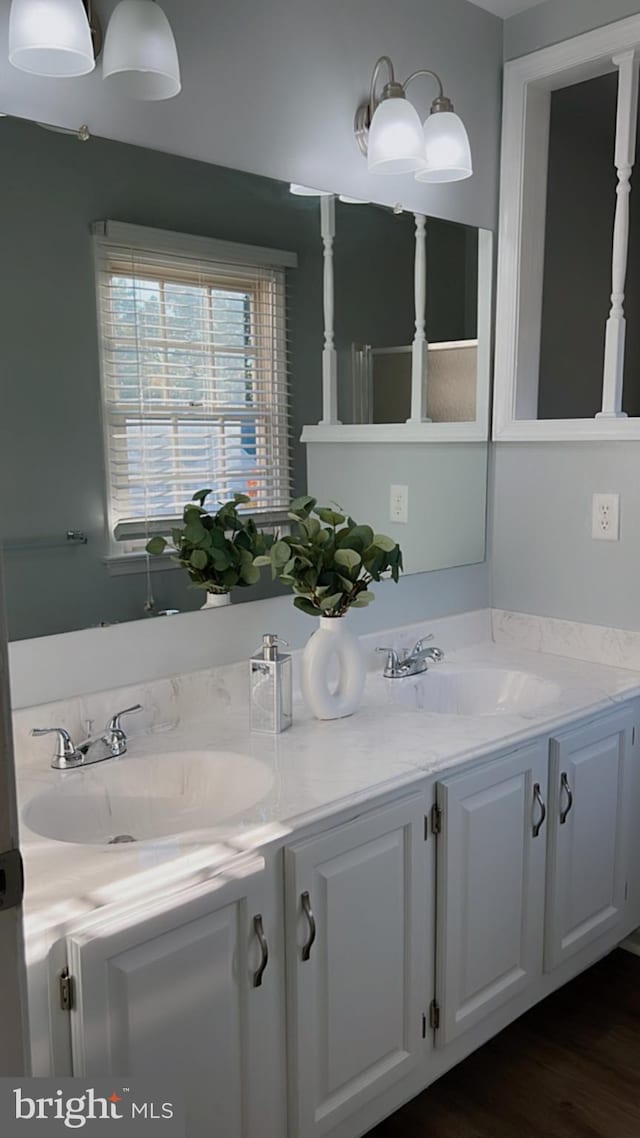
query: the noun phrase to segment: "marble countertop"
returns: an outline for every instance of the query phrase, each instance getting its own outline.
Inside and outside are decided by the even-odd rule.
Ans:
[[[558,685],[559,696],[530,714],[441,715],[418,710],[420,684],[428,681],[429,673],[416,679],[384,680],[379,673],[380,658],[368,678],[363,707],[351,718],[319,723],[296,701],[294,727],[279,736],[252,735],[248,728],[245,669],[229,669],[230,683],[208,677],[205,686],[210,698],[203,701],[201,688],[182,698],[181,715],[150,715],[137,734],[131,719],[129,753],[117,762],[133,767],[139,759],[176,751],[227,751],[241,756],[249,756],[268,768],[267,791],[258,801],[220,826],[181,837],[119,846],[81,845],[46,839],[23,826],[21,838],[26,877],[25,917],[28,961],[44,957],[50,944],[80,919],[100,908],[148,898],[156,889],[165,893],[207,880],[233,862],[259,866],[261,849],[303,827],[384,794],[410,788],[415,782],[556,729],[586,714],[613,709],[621,701],[640,694],[640,672],[530,650],[513,644],[495,644],[479,621],[466,632],[483,633],[483,639],[467,644],[460,625],[450,625],[452,649],[448,647],[446,620],[435,632],[448,657],[443,667],[500,668],[528,672]],[[61,787],[97,768],[63,774],[50,770],[42,747],[27,746],[27,725],[35,722],[33,710],[17,718],[18,788],[20,810],[47,787]],[[417,625],[403,640],[424,631]]]

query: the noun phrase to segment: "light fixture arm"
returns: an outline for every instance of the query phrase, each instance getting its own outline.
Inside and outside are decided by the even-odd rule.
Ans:
[[[381,100],[377,98],[377,89],[380,73],[383,67],[387,67],[388,77],[388,81],[384,88],[384,92],[389,87],[401,86],[396,82],[394,69],[392,61],[389,56],[383,55],[377,60],[373,70],[370,87],[369,108],[370,119],[372,118],[376,108]]]
[[[373,69],[370,86],[369,99],[361,104],[357,109],[354,121],[354,131],[357,143],[362,153],[366,158],[368,151],[368,141],[369,129],[376,109],[383,100],[389,98],[405,98],[404,87],[396,79],[392,61],[389,56],[383,55],[376,62]],[[380,97],[378,97],[377,91],[380,74],[383,68],[387,69],[388,76]]]
[[[440,111],[447,111],[452,112],[454,109],[453,104],[449,98],[445,95],[442,81],[439,76],[435,71],[428,69],[419,69],[411,74],[404,82],[402,86],[405,92],[407,88],[416,78],[423,77],[429,77],[435,80],[438,85],[438,95],[434,100],[431,107],[431,113],[436,113]]]

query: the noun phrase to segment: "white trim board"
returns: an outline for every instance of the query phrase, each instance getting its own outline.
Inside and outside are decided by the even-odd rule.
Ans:
[[[297,253],[216,239],[109,220],[92,223],[91,230],[93,235],[107,243],[167,253],[172,253],[232,263],[243,263],[243,257],[250,263],[292,268],[298,268]]]

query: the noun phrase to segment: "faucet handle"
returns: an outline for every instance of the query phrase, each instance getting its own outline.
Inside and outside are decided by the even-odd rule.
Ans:
[[[110,720],[107,725],[107,732],[124,734],[121,722],[122,716],[129,714],[138,712],[142,710],[142,705],[138,704],[122,710],[115,714]]]
[[[413,651],[413,655],[419,654],[423,649],[426,643],[431,642],[434,638],[434,634],[429,634],[417,641]]]
[[[37,737],[53,734],[57,736],[56,746],[51,765],[57,769],[78,765],[84,761],[84,754],[76,748],[68,731],[62,728],[32,728],[31,735]]]
[[[388,677],[397,675],[400,668],[399,656],[396,649],[388,647],[376,647],[375,651],[379,653],[386,653],[387,657],[384,670],[384,675]]]

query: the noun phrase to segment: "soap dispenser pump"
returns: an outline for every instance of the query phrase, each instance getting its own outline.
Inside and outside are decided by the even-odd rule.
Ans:
[[[278,734],[290,727],[292,723],[292,656],[279,651],[278,645],[288,643],[274,634],[264,634],[262,649],[250,659],[250,700],[251,730],[258,733]]]

